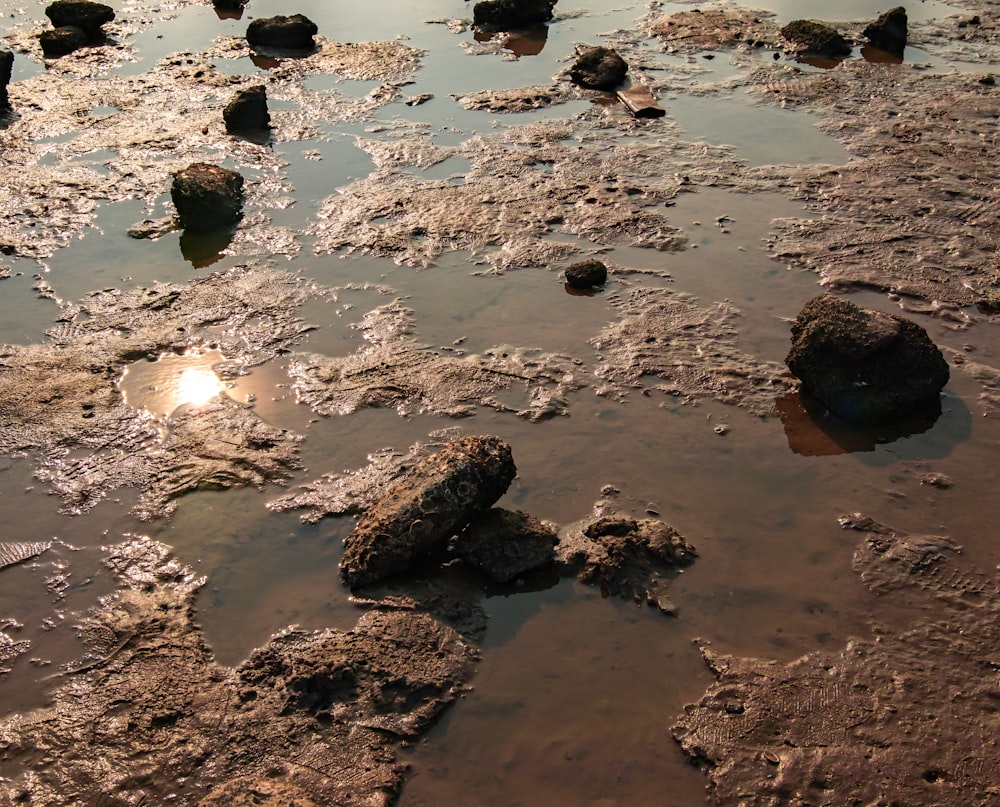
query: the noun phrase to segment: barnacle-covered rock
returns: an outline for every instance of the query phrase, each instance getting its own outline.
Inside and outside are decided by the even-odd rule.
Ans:
[[[505,493],[516,473],[510,446],[495,436],[472,436],[459,439],[422,461],[395,483],[377,503],[366,512],[355,529],[345,540],[345,551],[340,567],[342,579],[348,586],[361,586],[403,571],[438,548],[447,547],[448,540],[484,512]]]

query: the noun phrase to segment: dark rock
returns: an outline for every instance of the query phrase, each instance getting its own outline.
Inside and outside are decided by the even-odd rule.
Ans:
[[[627,89],[618,90],[616,94],[618,98],[636,118],[657,118],[665,116],[666,112],[657,102],[647,87],[641,84],[634,84]]]
[[[576,84],[585,88],[601,90],[613,90],[623,82],[628,72],[628,65],[616,51],[603,47],[596,47],[587,50],[580,54],[569,73],[571,80]]]
[[[84,30],[75,26],[65,26],[43,31],[39,36],[39,42],[44,55],[49,58],[58,58],[90,44],[90,38]]]
[[[558,540],[556,532],[535,517],[521,511],[512,511],[501,508],[493,508],[470,525],[455,542],[454,551],[467,562],[483,571],[494,581],[504,583],[553,561],[553,548]]]
[[[907,13],[903,7],[896,7],[879,16],[877,20],[869,25],[864,29],[863,34],[868,39],[872,46],[894,54],[902,54],[907,43],[908,27]]]
[[[297,14],[292,16],[277,16],[253,20],[248,27],[246,38],[251,45],[261,45],[269,47],[292,49],[311,49],[315,45],[313,37],[318,33],[318,26],[302,14]]]
[[[495,436],[472,436],[457,440],[418,463],[411,471],[397,481],[361,519],[355,529],[345,540],[345,551],[340,566],[342,579],[350,586],[361,586],[402,571],[435,550],[446,546],[451,537],[462,530],[494,504],[507,490],[516,473],[510,446]]]
[[[784,26],[781,30],[782,36],[799,47],[802,51],[813,55],[834,57],[850,55],[852,47],[841,34],[829,25],[811,20],[795,20]]]
[[[0,112],[10,108],[8,92],[8,85],[11,77],[14,58],[14,54],[9,51],[0,50]]]
[[[115,19],[115,11],[109,6],[87,0],[57,0],[46,8],[45,13],[52,23],[53,27],[58,28],[72,26],[82,29],[90,40],[101,37],[101,26]]]
[[[881,423],[898,418],[934,401],[950,377],[947,362],[922,327],[907,319],[864,308],[833,295],[822,295],[806,303],[792,327],[792,348],[785,362],[805,388],[842,419],[857,423]]]
[[[269,127],[270,117],[267,106],[266,89],[264,85],[257,85],[239,91],[222,111],[227,131],[232,132],[261,130]]]
[[[209,230],[234,224],[242,216],[244,179],[238,172],[210,164],[196,163],[177,173],[174,177],[171,189],[171,198],[176,208],[181,227],[194,230]]]
[[[607,277],[607,268],[601,261],[591,259],[572,264],[565,269],[565,275],[567,284],[574,288],[588,288],[605,284]]]
[[[506,31],[534,26],[547,22],[552,19],[555,0],[482,0],[474,5],[474,25],[484,31]]]
[[[247,3],[247,0],[212,0],[214,7],[218,10],[230,12],[242,12]]]

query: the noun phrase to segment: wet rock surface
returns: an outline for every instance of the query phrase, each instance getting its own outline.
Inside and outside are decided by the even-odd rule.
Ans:
[[[575,288],[584,289],[603,285],[607,279],[607,267],[603,262],[596,260],[588,260],[572,264],[565,269],[566,283]]]
[[[552,19],[555,0],[481,0],[473,6],[474,25],[485,31],[507,31],[526,28],[547,22]]]
[[[874,47],[896,54],[902,54],[907,44],[908,30],[908,19],[904,7],[896,7],[880,15],[877,20],[865,27],[863,34]]]
[[[555,557],[553,549],[558,540],[557,532],[553,527],[522,511],[513,511],[502,508],[492,508],[469,525],[454,542],[453,551],[473,566],[487,574],[494,582],[505,583],[515,579],[519,576],[553,562]]]
[[[904,803],[991,803],[1000,766],[993,723],[996,695],[995,664],[990,660],[999,640],[997,580],[957,562],[950,540],[910,536],[858,515],[845,518],[844,525],[866,533],[855,559],[863,580],[877,591],[923,591],[923,597],[934,597],[933,616],[902,632],[882,632],[873,639],[852,641],[840,652],[810,654],[788,664],[722,655],[703,645],[702,653],[717,679],[697,704],[689,705],[672,730],[682,748],[709,775],[711,796],[716,803],[833,805],[885,801]]]
[[[70,26],[82,29],[88,37],[92,39],[101,35],[103,25],[115,20],[115,10],[109,6],[89,0],[56,0],[45,9],[45,13],[55,28]]]
[[[242,216],[244,200],[244,179],[239,173],[219,166],[203,163],[196,163],[175,174],[171,187],[171,198],[177,211],[180,227],[196,231],[206,231],[234,225]]]
[[[845,420],[861,423],[878,423],[900,418],[935,401],[950,376],[947,362],[922,327],[908,319],[864,308],[832,295],[824,295],[807,302],[792,326],[792,347],[786,359],[788,366],[801,380],[804,387]]]
[[[626,78],[628,71],[628,65],[620,55],[612,49],[601,47],[586,49],[578,56],[569,73],[571,80],[576,84],[584,88],[602,90],[612,90],[618,87]]]
[[[404,769],[395,759],[396,742],[418,736],[450,701],[469,677],[478,654],[459,634],[424,613],[411,610],[369,611],[351,631],[285,631],[233,669],[215,663],[193,618],[193,597],[204,581],[171,557],[165,546],[138,536],[109,550],[108,564],[120,578],[121,588],[85,618],[78,629],[88,654],[56,675],[66,679],[53,693],[53,705],[25,719],[13,718],[0,723],[0,743],[10,777],[0,784],[0,804],[28,803],[48,807],[70,803],[94,804],[111,799],[123,804],[146,803],[215,804],[260,803],[259,798],[296,799],[297,804],[384,804],[398,793]]]
[[[39,36],[39,43],[46,57],[57,58],[66,55],[86,46],[90,42],[90,38],[84,30],[76,26],[62,26],[51,30],[43,31]]]
[[[851,46],[843,36],[834,28],[830,25],[812,20],[794,20],[781,28],[781,35],[801,52],[810,55],[833,57],[848,56],[851,52]]]
[[[246,37],[250,44],[276,48],[304,50],[313,48],[315,44],[314,37],[318,32],[318,26],[302,14],[297,14],[290,16],[279,15],[267,18],[259,18],[252,21],[248,27]]]
[[[395,482],[363,516],[355,529],[344,541],[345,549],[340,568],[343,581],[350,586],[362,586],[406,569],[428,556],[436,549],[446,547],[450,538],[488,510],[506,491],[516,473],[510,446],[495,436],[463,437],[423,460]]]
[[[255,85],[237,92],[223,110],[223,118],[228,132],[254,131],[267,129],[270,124],[270,115],[268,111],[267,102],[266,85]]]
[[[674,615],[676,610],[667,593],[668,578],[676,575],[677,571],[693,562],[697,554],[693,546],[673,528],[661,521],[652,519],[637,519],[616,515],[596,515],[592,518],[563,528],[560,532],[557,551],[561,564],[578,575],[579,581],[601,587],[601,592],[655,607],[665,614]]]

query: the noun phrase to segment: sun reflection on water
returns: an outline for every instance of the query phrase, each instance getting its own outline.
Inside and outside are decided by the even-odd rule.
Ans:
[[[180,407],[186,405],[202,406],[210,402],[227,388],[212,367],[225,359],[218,350],[191,351],[182,355],[166,354],[152,361],[144,360],[134,363],[126,368],[118,384],[127,405],[137,409],[144,409],[155,417],[169,416]]]

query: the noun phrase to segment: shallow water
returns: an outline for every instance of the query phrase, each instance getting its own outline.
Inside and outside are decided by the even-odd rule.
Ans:
[[[989,569],[1000,565],[1000,550],[983,528],[992,502],[993,449],[1000,435],[997,419],[979,417],[972,381],[955,373],[940,417],[930,428],[901,435],[826,436],[806,419],[760,418],[710,401],[696,406],[636,394],[619,403],[583,390],[570,395],[571,415],[535,424],[484,409],[459,425],[471,433],[494,433],[511,442],[520,474],[502,503],[563,524],[587,516],[605,484],[620,488],[624,507],[637,515],[657,511],[696,546],[701,557],[670,586],[678,619],[615,601],[570,581],[538,581],[537,590],[486,592],[491,619],[474,687],[426,738],[403,754],[413,771],[399,804],[694,804],[702,802],[704,779],[684,758],[667,731],[674,717],[711,679],[692,640],[699,638],[721,651],[787,660],[870,632],[873,621],[904,625],[913,615],[878,603],[850,569],[854,537],[838,528],[837,515],[858,511],[916,532],[946,531],[964,544],[970,563]],[[190,493],[169,521],[144,524],[127,514],[134,496],[125,491],[80,518],[58,514],[60,502],[33,479],[28,459],[0,458],[0,517],[4,541],[62,541],[35,562],[3,571],[0,614],[23,625],[7,632],[34,645],[0,681],[5,713],[41,705],[47,685],[38,680],[80,652],[69,625],[111,587],[98,548],[126,532],[144,532],[167,543],[209,580],[198,601],[199,619],[220,662],[232,665],[288,624],[350,627],[358,616],[337,576],[341,538],[352,528],[349,518],[304,525],[295,513],[273,513],[264,507],[276,490]],[[643,3],[600,1],[549,26],[546,38],[513,51],[468,55],[475,36],[426,21],[470,17],[469,3],[387,3],[374,16],[365,6],[307,0],[294,8],[317,22],[321,33],[340,42],[398,38],[427,51],[408,95],[432,92],[434,99],[415,107],[395,103],[376,112],[377,124],[425,123],[436,145],[451,145],[513,124],[572,116],[591,105],[584,101],[506,117],[462,110],[450,95],[549,83],[580,41],[594,44],[647,13]],[[588,341],[615,317],[606,293],[567,295],[556,268],[485,274],[481,256],[454,250],[423,271],[368,256],[314,256],[307,247],[273,262],[329,287],[372,282],[390,286],[414,312],[416,339],[475,352],[507,342],[596,360]],[[740,311],[740,349],[764,360],[781,362],[788,347],[788,321],[819,288],[813,275],[788,270],[763,252],[772,218],[806,214],[785,197],[703,188],[679,196],[666,215],[687,237],[688,249],[669,253],[593,244],[610,263],[651,274],[642,282],[690,292],[704,303],[729,299]],[[139,219],[164,213],[165,193],[152,211],[139,201],[103,205],[90,228],[42,264],[5,260],[15,275],[0,282],[0,340],[21,344],[42,341],[59,310],[34,287],[37,273],[59,299],[73,301],[96,289],[175,281],[246,262],[236,247],[185,244],[175,231],[152,241],[130,239],[125,231]],[[370,452],[386,447],[402,449],[455,422],[425,415],[404,419],[391,410],[365,410],[347,417],[318,419],[291,394],[282,358],[219,385],[272,424],[304,434],[303,465],[289,485],[364,465]],[[683,139],[723,146],[751,165],[846,162],[851,155],[804,113],[757,105],[738,91],[721,98],[671,93],[664,125],[679,127]],[[355,138],[377,136],[375,123],[322,124],[315,139],[270,144],[283,163],[294,204],[272,212],[274,224],[301,231],[323,199],[373,168]],[[240,36],[252,17],[290,12],[285,3],[252,1],[241,21],[219,20],[210,7],[193,4],[160,14],[130,39],[140,58],[115,69],[123,74],[141,73],[170,51],[206,49],[218,35]],[[223,354],[210,349],[197,356],[152,356],[133,365],[120,384],[127,402],[164,419],[195,392],[185,390],[185,371],[210,381]],[[372,290],[307,305],[302,316],[315,327],[302,347],[336,357],[354,351],[363,337],[346,326],[387,299]],[[937,343],[958,349],[971,340],[984,356],[1000,350],[1000,340],[984,329],[964,334],[933,320],[923,323]],[[780,19],[827,14],[828,3],[767,0]],[[42,4],[0,4],[12,26],[42,27]],[[460,182],[470,163],[457,156],[418,172],[423,177]],[[309,89],[363,97],[373,83],[315,79]],[[864,19],[884,10],[877,3],[858,0],[836,10],[839,19]],[[922,486],[916,472],[930,468],[956,480],[948,491]],[[957,12],[944,4],[921,3],[908,10],[913,21]],[[45,69],[19,54],[14,82]],[[240,75],[264,70],[241,58],[219,68]],[[894,312],[891,300],[858,294],[858,301]],[[98,168],[113,155],[96,150],[80,159]],[[690,7],[665,3],[663,13]]]

